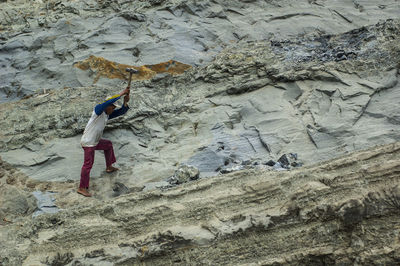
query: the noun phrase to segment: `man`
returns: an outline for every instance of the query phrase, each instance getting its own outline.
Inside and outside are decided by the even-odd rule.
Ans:
[[[127,104],[129,100],[129,87],[128,87],[120,93],[111,97],[107,98],[105,102],[98,104],[94,109],[91,117],[85,128],[81,141],[81,145],[84,151],[84,163],[81,170],[81,176],[79,189],[76,191],[80,194],[87,197],[92,197],[91,193],[88,191],[89,187],[90,172],[94,162],[95,150],[104,150],[104,152],[106,163],[106,172],[111,173],[120,169],[112,166],[116,161],[111,141],[103,139],[101,139],[104,129],[108,120],[115,118],[126,113],[129,108]],[[122,97],[124,95],[124,102],[122,107],[115,110],[116,106],[113,104]]]

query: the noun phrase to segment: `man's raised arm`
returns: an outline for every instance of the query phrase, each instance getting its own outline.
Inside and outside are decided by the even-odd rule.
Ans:
[[[124,114],[128,111],[129,108],[128,103],[130,98],[129,94],[129,88],[127,88],[128,92],[127,94],[125,94],[123,106],[122,107],[118,109],[113,111],[114,112],[109,115],[109,119],[111,119],[115,118]]]
[[[124,95],[125,95],[129,94],[129,90],[128,88],[124,90],[119,94],[117,94],[113,96],[108,100],[103,103],[96,105],[95,109],[94,109],[96,114],[99,115],[101,115],[107,107],[108,106],[111,104],[112,104],[118,100]]]

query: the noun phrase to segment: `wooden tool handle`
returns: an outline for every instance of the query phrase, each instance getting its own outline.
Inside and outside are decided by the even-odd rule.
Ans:
[[[127,88],[128,86],[130,88],[132,76],[132,73],[130,73],[128,84]]]

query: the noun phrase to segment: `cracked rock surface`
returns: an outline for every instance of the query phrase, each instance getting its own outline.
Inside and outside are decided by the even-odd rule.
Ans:
[[[0,256],[4,265],[24,264],[29,265],[85,265],[89,264],[120,265],[146,264],[153,265],[202,265],[206,264],[221,265],[249,264],[278,265],[352,265],[356,263],[362,265],[380,264],[393,265],[400,259],[399,230],[400,189],[398,176],[400,171],[400,143],[395,143],[352,154],[324,163],[287,172],[251,171],[241,171],[216,178],[200,179],[163,192],[157,190],[124,195],[112,200],[101,201],[89,200],[75,208],[69,208],[56,214],[41,215],[33,220],[26,220],[0,227],[1,238],[7,240],[0,242]],[[80,197],[73,192],[78,204]]]
[[[65,0],[1,1],[0,17],[0,102],[4,101],[3,97],[10,99],[16,99],[26,96],[39,89],[88,86],[93,84],[93,78],[78,69],[71,68],[72,64],[86,59],[93,55],[121,63],[140,66],[173,60],[194,66],[207,64],[220,52],[225,48],[241,42],[271,39],[283,40],[298,35],[317,35],[341,33],[376,23],[380,20],[398,18],[400,8],[397,0],[387,0],[380,4],[373,0],[340,0],[336,1],[316,0],[289,0],[247,1],[235,0],[227,2],[222,0],[212,1],[207,0],[197,1],[169,0],[159,1],[87,0],[83,1]],[[100,79],[97,83],[113,86],[121,84],[117,80]],[[335,54],[340,58],[350,56],[339,52]]]
[[[215,176],[223,169],[235,167],[246,161],[260,161],[277,160],[282,154],[296,153],[301,161],[308,164],[327,160],[349,152],[399,140],[399,78],[400,20],[389,20],[370,26],[337,35],[325,35],[321,37],[298,37],[288,41],[260,41],[240,44],[223,51],[207,66],[187,69],[183,74],[156,76],[149,80],[137,80],[132,85],[132,97],[131,110],[124,116],[116,120],[111,120],[104,135],[113,141],[121,171],[113,176],[128,186],[139,186],[164,180],[172,175],[181,163],[191,165],[200,170],[200,177]],[[0,105],[0,155],[7,161],[34,179],[52,181],[75,181],[79,179],[82,151],[79,145],[79,139],[94,105],[116,90],[112,88],[96,85],[89,87],[75,87],[39,92],[25,99]],[[92,175],[94,183],[96,179],[106,177],[102,160],[96,160]],[[344,54],[356,51],[345,60],[339,60],[335,53],[339,46],[345,48]],[[317,55],[313,55],[311,46],[321,50]]]
[[[164,265],[168,264],[187,265],[395,265],[400,260],[399,237],[400,191],[399,187],[400,125],[400,5],[398,1],[347,0],[213,1],[150,0],[136,1],[103,0],[67,1],[40,0],[32,1],[0,1],[0,265]],[[95,105],[121,90],[127,79],[126,66],[140,70],[132,81],[130,109],[124,116],[109,121],[103,136],[113,142],[119,172],[106,174],[102,153],[97,153],[91,174],[90,189],[95,196],[87,200],[76,193],[83,159],[80,137]],[[51,207],[54,213],[41,214]]]

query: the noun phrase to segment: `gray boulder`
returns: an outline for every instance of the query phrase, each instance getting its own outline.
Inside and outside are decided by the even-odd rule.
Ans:
[[[30,215],[37,207],[37,201],[33,195],[15,187],[4,184],[0,186],[0,214],[3,213],[5,217],[1,217],[11,219],[21,216]]]

